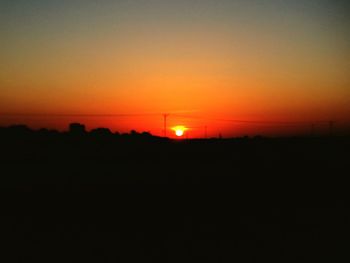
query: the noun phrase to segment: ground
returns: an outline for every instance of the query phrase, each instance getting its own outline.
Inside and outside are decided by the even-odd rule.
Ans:
[[[206,140],[174,141],[145,135],[122,136],[106,135],[100,136],[47,133],[20,133],[16,135],[2,131],[1,142],[1,177],[2,211],[1,238],[5,241],[4,256],[15,262],[235,262],[320,262],[347,262],[349,211],[347,177],[349,173],[348,162],[350,140],[346,138],[262,138],[221,140],[217,139]]]

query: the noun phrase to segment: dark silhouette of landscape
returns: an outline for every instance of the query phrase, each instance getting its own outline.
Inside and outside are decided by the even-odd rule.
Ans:
[[[348,236],[349,218],[348,187],[350,138],[333,136],[315,137],[265,138],[260,136],[248,138],[175,140],[132,131],[127,134],[115,133],[106,128],[99,128],[87,132],[84,125],[74,122],[66,132],[44,129],[34,131],[23,125],[0,128],[0,143],[2,210],[1,234],[7,244],[3,248],[15,262],[243,262],[345,262]]]

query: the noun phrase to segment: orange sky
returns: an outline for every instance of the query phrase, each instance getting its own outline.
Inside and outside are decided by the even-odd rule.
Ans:
[[[202,1],[180,1],[176,3],[155,1],[132,3],[100,3],[93,1],[81,1],[74,4],[64,1],[60,4],[42,1],[32,4],[21,1],[6,1],[1,4],[6,13],[2,18],[0,53],[2,62],[0,66],[0,126],[17,122],[26,123],[33,127],[50,127],[64,130],[70,121],[80,121],[86,123],[88,128],[102,126],[125,132],[130,130],[149,131],[160,136],[163,132],[162,113],[170,113],[168,126],[182,125],[193,128],[188,130],[188,136],[197,137],[204,136],[204,126],[208,127],[208,136],[258,134],[284,134],[309,130],[312,122],[336,120],[339,128],[349,122],[350,111],[349,66],[350,61],[348,20],[341,11],[341,5],[318,1],[317,5],[308,4],[302,5],[287,1],[278,5],[272,0],[266,2],[266,7],[253,1],[249,4],[243,1]],[[2,116],[1,113],[42,114],[139,114],[145,116],[121,117],[64,117]],[[307,123],[294,128],[278,125],[256,125],[223,121],[217,119],[229,120],[303,122]],[[318,130],[325,129],[323,123]]]

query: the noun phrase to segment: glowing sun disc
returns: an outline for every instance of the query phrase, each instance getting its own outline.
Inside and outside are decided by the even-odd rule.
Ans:
[[[183,136],[185,131],[187,128],[184,126],[176,126],[171,129],[174,130],[176,136],[179,137]]]
[[[184,130],[178,129],[176,130],[175,131],[176,136],[180,137],[183,136],[184,132]]]

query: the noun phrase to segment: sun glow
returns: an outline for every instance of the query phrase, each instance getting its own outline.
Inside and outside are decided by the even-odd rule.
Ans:
[[[183,130],[176,130],[175,132],[176,136],[180,136],[179,137],[183,136],[184,132]]]
[[[174,130],[176,136],[180,137],[183,136],[186,129],[186,127],[184,126],[176,126],[171,129]]]

